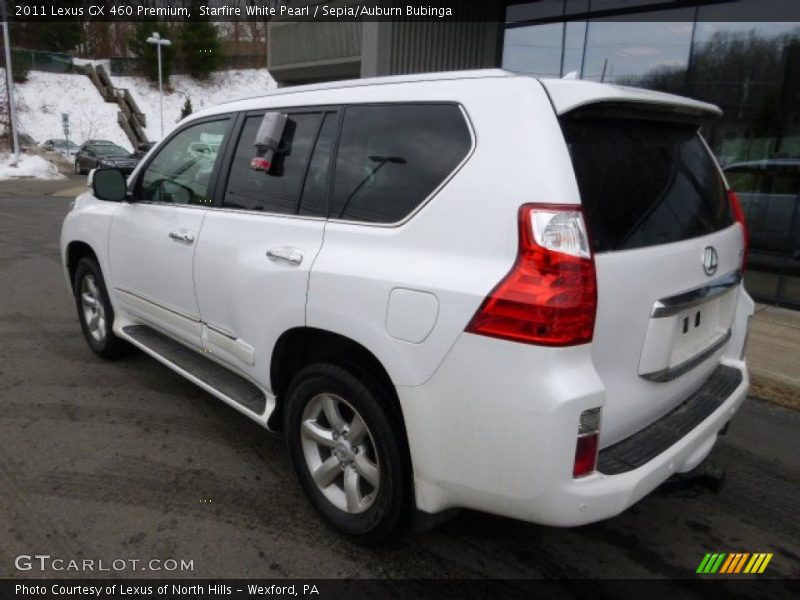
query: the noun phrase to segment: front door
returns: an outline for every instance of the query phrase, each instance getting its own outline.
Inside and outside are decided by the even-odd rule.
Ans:
[[[220,151],[232,119],[225,117],[190,124],[172,136],[139,173],[134,183],[131,201],[122,203],[112,220],[109,241],[109,250],[113,290],[118,306],[130,315],[194,346],[199,346],[201,332],[199,311],[194,289],[193,260],[215,179]]]

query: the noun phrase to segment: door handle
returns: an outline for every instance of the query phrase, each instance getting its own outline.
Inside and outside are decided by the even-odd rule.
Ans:
[[[267,251],[266,254],[269,259],[274,260],[281,260],[289,263],[293,265],[300,265],[303,259],[303,254],[298,250],[290,248],[275,248]]]
[[[186,231],[177,230],[169,233],[169,238],[173,241],[189,245],[193,244],[195,240],[194,234],[190,232]]]

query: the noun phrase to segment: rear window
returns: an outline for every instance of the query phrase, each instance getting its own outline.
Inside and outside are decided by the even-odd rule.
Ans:
[[[569,147],[594,249],[598,252],[631,249],[675,242],[712,233],[733,224],[722,180],[707,149],[697,133],[697,127],[690,124],[632,119],[606,118],[567,118],[562,121],[562,127]]]

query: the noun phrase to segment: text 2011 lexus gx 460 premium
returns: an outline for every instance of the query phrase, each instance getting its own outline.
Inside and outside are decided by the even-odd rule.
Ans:
[[[748,378],[743,355],[753,303],[740,282],[746,259],[746,232],[740,208],[698,129],[721,112],[712,105],[666,94],[581,81],[535,79],[498,70],[371,79],[282,89],[262,97],[232,102],[194,114],[147,154],[127,181],[114,169],[97,170],[64,222],[61,243],[64,265],[86,339],[95,353],[109,357],[132,344],[267,428],[284,430],[300,484],[325,520],[346,534],[379,539],[397,530],[414,510],[430,514],[465,507],[544,524],[574,526],[619,514],[675,473],[687,472],[701,463],[747,394]]]

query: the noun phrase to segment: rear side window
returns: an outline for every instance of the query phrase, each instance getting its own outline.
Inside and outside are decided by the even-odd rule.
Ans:
[[[255,153],[254,141],[263,116],[251,116],[246,119],[239,139],[229,175],[227,188],[223,201],[225,207],[269,212],[283,214],[296,214],[298,198],[311,152],[316,139],[322,117],[321,113],[300,113],[289,115],[270,173],[253,170],[249,164]]]
[[[330,218],[380,223],[392,223],[402,220],[417,208],[450,174],[466,156],[471,146],[471,137],[461,110],[455,105],[433,104],[354,106],[346,109],[337,155]]]
[[[711,157],[693,125],[635,119],[603,118],[567,118],[561,123],[569,147],[594,249],[598,252],[638,248],[675,242],[712,233],[733,224],[723,182]]]

